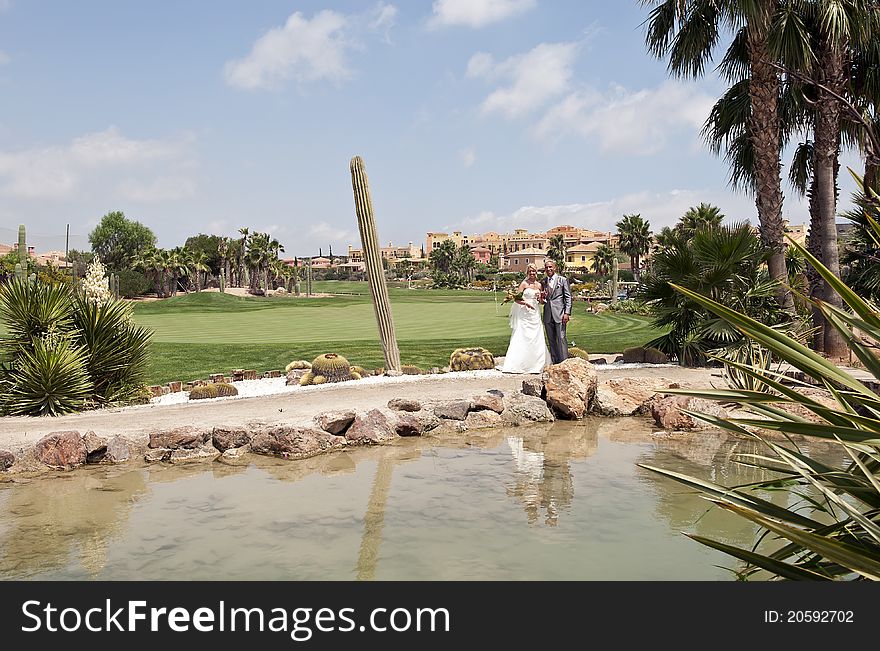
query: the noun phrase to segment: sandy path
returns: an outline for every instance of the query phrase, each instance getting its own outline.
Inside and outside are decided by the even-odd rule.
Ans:
[[[314,415],[322,411],[337,409],[365,410],[376,407],[385,407],[390,399],[398,397],[413,398],[421,400],[459,398],[493,389],[509,392],[519,390],[525,377],[536,376],[509,375],[494,371],[454,373],[433,376],[405,376],[367,385],[363,383],[345,383],[299,388],[291,393],[166,405],[153,404],[87,412],[59,417],[0,417],[0,448],[14,451],[18,448],[31,446],[44,435],[55,431],[78,430],[81,434],[93,429],[99,436],[110,437],[119,434],[135,439],[146,439],[151,431],[185,425],[210,426],[243,426],[253,423],[284,424],[310,424]],[[698,384],[720,384],[720,377],[713,377],[713,372],[706,369],[691,369],[670,365],[661,367],[629,368],[605,368],[597,366],[600,382],[611,377],[664,377],[674,381]]]

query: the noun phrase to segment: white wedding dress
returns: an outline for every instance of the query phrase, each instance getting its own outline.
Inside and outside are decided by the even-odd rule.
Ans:
[[[534,309],[515,303],[512,307],[509,321],[512,333],[508,349],[503,363],[499,370],[508,373],[523,373],[532,374],[541,373],[550,362],[549,350],[546,344],[537,291],[531,288],[526,288],[523,292],[523,301],[531,305]]]

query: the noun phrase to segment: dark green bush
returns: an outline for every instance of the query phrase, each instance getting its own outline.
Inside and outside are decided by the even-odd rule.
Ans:
[[[138,271],[129,269],[124,269],[118,273],[119,283],[119,292],[121,297],[128,298],[132,298],[144,295],[150,292],[153,288],[153,284],[145,275]]]

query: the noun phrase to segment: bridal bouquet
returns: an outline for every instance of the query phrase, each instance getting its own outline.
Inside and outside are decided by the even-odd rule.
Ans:
[[[514,290],[508,290],[504,299],[502,303],[505,303],[513,301],[518,301],[523,300],[523,291],[514,292]]]

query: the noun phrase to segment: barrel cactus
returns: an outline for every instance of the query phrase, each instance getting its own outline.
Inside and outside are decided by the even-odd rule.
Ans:
[[[300,379],[300,386],[339,382],[356,379],[352,373],[351,367],[347,359],[335,353],[330,353],[321,355],[312,361],[310,370]]]
[[[589,361],[589,356],[588,352],[578,347],[569,347],[568,349],[569,357],[578,357],[587,361]]]
[[[371,374],[367,370],[360,366],[356,365],[352,365],[350,368],[353,375],[357,374],[359,376],[358,379],[369,376]]]
[[[294,360],[288,364],[285,368],[285,373],[288,373],[292,370],[307,369],[311,369],[312,366],[310,362],[303,360]]]
[[[402,373],[406,375],[420,375],[425,373],[420,367],[413,365],[403,365],[401,369]]]
[[[495,362],[493,354],[485,348],[477,347],[471,348],[460,348],[455,350],[450,356],[450,361],[449,366],[451,371],[461,371],[495,369]]]
[[[239,394],[236,387],[228,383],[210,383],[197,386],[190,390],[189,395],[189,400],[207,399],[221,397],[235,396]]]

